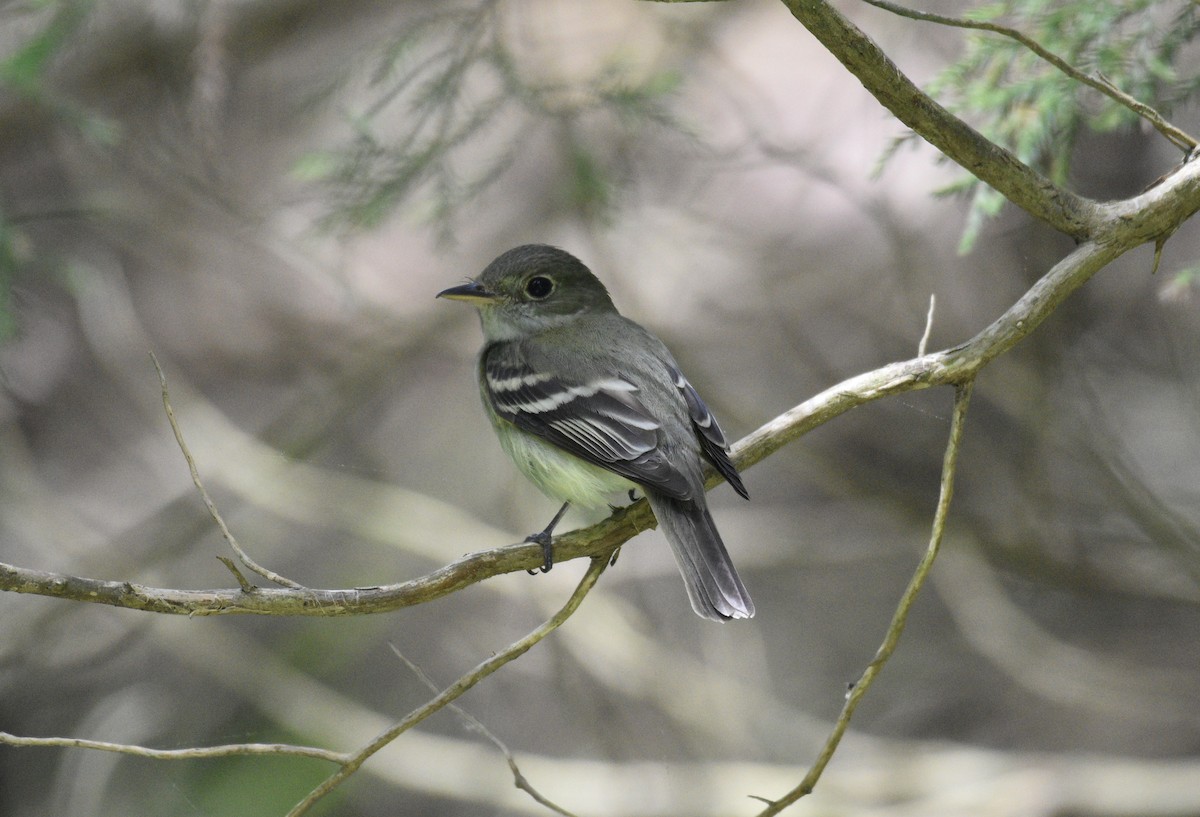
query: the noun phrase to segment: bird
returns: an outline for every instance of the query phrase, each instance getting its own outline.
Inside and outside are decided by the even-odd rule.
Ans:
[[[672,550],[694,612],[715,621],[753,618],[756,609],[727,551],[706,503],[704,461],[709,462],[742,498],[749,498],[720,426],[661,339],[619,313],[604,285],[583,262],[565,250],[543,244],[526,244],[503,252],[474,279],[439,292],[436,297],[465,302],[477,308],[485,340],[476,367],[482,402],[502,446],[519,470],[546,495],[563,503],[546,529],[525,539],[542,545],[544,573],[553,566],[552,532],[570,505],[599,509],[617,492],[641,491],[647,499]]]

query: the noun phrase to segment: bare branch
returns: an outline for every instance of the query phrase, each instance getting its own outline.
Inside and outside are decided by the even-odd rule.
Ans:
[[[482,735],[495,745],[504,756],[514,779],[514,785],[519,789],[526,792],[538,803],[564,817],[576,817],[573,813],[566,810],[551,801],[534,788],[521,771],[512,752],[506,744],[476,717],[456,704],[451,703],[446,707],[453,712],[472,730]],[[440,690],[437,686],[421,667],[406,657],[393,643],[391,648],[395,655],[428,687],[437,694]]]
[[[170,750],[155,749],[141,746],[75,738],[58,737],[40,738],[16,736],[0,730],[0,744],[24,747],[57,747],[91,749],[159,760],[188,760],[247,755],[298,756],[344,764],[350,759],[350,755],[313,747],[274,743],[231,744]]]
[[[352,756],[350,760],[301,801],[288,813],[287,817],[299,817],[358,770],[370,757],[408,730],[447,706],[478,683],[508,663],[522,655],[566,621],[580,605],[606,567],[612,551],[593,556],[588,569],[563,607],[551,618],[522,638],[465,674],[435,697],[383,732]]]
[[[302,591],[303,586],[257,564],[240,546],[228,527],[204,485],[199,474],[198,469],[182,434],[169,399],[168,385],[162,367],[152,351],[150,355],[159,377],[164,409],[178,445],[188,465],[193,482],[198,490],[207,509],[231,548],[246,567],[255,573],[279,585]],[[239,582],[244,590],[246,583],[244,577],[239,577]]]
[[[812,791],[835,752],[855,710],[894,651],[904,630],[911,607],[929,575],[943,540],[946,521],[953,493],[959,451],[973,384],[973,380],[967,380],[957,388],[949,438],[944,456],[939,495],[928,546],[899,602],[880,648],[860,678],[849,690],[842,710],[816,761],[799,785],[778,800],[768,801],[768,807],[759,813],[759,817],[769,817],[778,813]]]
[[[228,557],[218,555],[216,558],[232,573],[239,585],[243,593],[252,593],[256,588],[248,580],[238,567],[234,561]]]
[[[924,332],[918,344],[917,356],[920,357],[925,355],[928,341],[931,333],[934,319],[936,306],[936,294],[931,294]]]

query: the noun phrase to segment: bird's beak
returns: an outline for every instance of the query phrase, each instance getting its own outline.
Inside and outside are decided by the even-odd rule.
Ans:
[[[436,297],[475,303],[488,303],[496,301],[499,296],[483,287],[480,283],[472,281],[466,284],[449,288],[438,293]]]

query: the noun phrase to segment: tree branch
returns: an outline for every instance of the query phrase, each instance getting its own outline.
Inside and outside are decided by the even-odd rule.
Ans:
[[[358,770],[375,753],[433,714],[447,707],[456,711],[493,741],[505,755],[517,787],[527,792],[538,803],[560,814],[572,817],[571,813],[554,804],[529,784],[518,768],[511,752],[501,741],[474,718],[453,704],[456,699],[506,664],[518,658],[559,627],[576,611],[609,563],[611,552],[592,557],[589,567],[564,605],[551,617],[525,636],[463,675],[453,684],[385,730],[356,752],[336,752],[314,747],[275,743],[233,744],[172,750],[155,749],[136,745],[65,737],[34,738],[17,736],[0,730],[0,744],[21,747],[58,747],[92,749],[158,760],[183,760],[248,755],[298,756],[338,763],[339,769],[305,797],[289,812],[288,817],[299,817]],[[422,671],[396,651],[397,655],[428,684],[433,684]]]
[[[588,569],[567,601],[556,614],[525,636],[471,670],[438,695],[380,734],[351,756],[350,760],[303,799],[288,813],[287,817],[299,817],[358,770],[368,759],[402,734],[451,703],[478,683],[508,663],[522,655],[566,621],[577,609],[607,566],[611,555],[610,551],[593,557]]]
[[[242,563],[249,569],[260,576],[282,586],[302,591],[302,585],[259,565],[242,549],[217,508],[201,479],[198,468],[187,445],[177,421],[169,397],[168,385],[165,374],[156,356],[151,351],[150,356],[156,370],[160,383],[162,404],[177,443],[189,468],[193,483],[197,489],[211,517],[217,525],[226,541]],[[253,589],[245,578],[228,559],[222,559],[226,566],[235,575],[243,592],[249,592]]]
[[[868,4],[906,18],[953,27],[994,33],[1014,40],[1072,79],[1107,96],[1148,122],[1175,146],[1186,152],[1197,148],[1197,140],[1172,124],[1152,107],[1127,94],[1103,76],[1094,77],[1076,68],[1019,30],[991,22],[957,18],[910,9],[884,0],[862,0]]]
[[[959,451],[973,384],[973,380],[968,380],[957,388],[949,438],[944,456],[939,495],[928,546],[898,604],[881,646],[861,677],[849,690],[842,710],[817,759],[799,785],[778,800],[770,801],[758,817],[771,817],[806,795],[811,793],[840,743],[854,712],[883,667],[894,652],[905,627],[911,607],[929,575],[944,537],[945,526],[953,493]]]
[[[572,813],[547,798],[532,785],[521,771],[511,750],[504,742],[476,717],[456,704],[450,703],[446,707],[460,718],[469,729],[477,732],[490,741],[503,755],[512,774],[515,787],[527,793],[538,804],[564,817],[577,817]],[[440,691],[436,685],[423,669],[408,658],[393,644],[391,648],[394,653],[422,682],[436,694]]]
[[[90,749],[159,760],[188,760],[250,755],[293,756],[323,760],[341,764],[348,762],[350,755],[320,748],[276,743],[227,744],[215,746],[165,750],[129,744],[121,744],[103,741],[64,737],[23,737],[0,731],[0,744],[19,747],[49,747]]]
[[[937,149],[1030,214],[1077,240],[1093,239],[1096,223],[1093,214],[1096,203],[1058,186],[952,114],[910,81],[869,37],[823,0],[783,0],[785,6],[864,86],[889,111]]]

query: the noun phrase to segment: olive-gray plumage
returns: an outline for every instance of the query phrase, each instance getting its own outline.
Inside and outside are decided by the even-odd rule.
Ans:
[[[478,373],[483,402],[503,447],[523,473],[545,493],[564,502],[601,507],[613,492],[638,487],[644,492],[672,548],[695,612],[715,620],[752,617],[755,608],[734,567],[706,506],[702,462],[708,459],[743,498],[748,495],[728,455],[725,437],[715,419],[658,338],[618,313],[603,285],[583,263],[565,251],[545,245],[523,245],[500,255],[472,282],[443,291],[439,296],[472,303],[478,308],[485,338]]]

